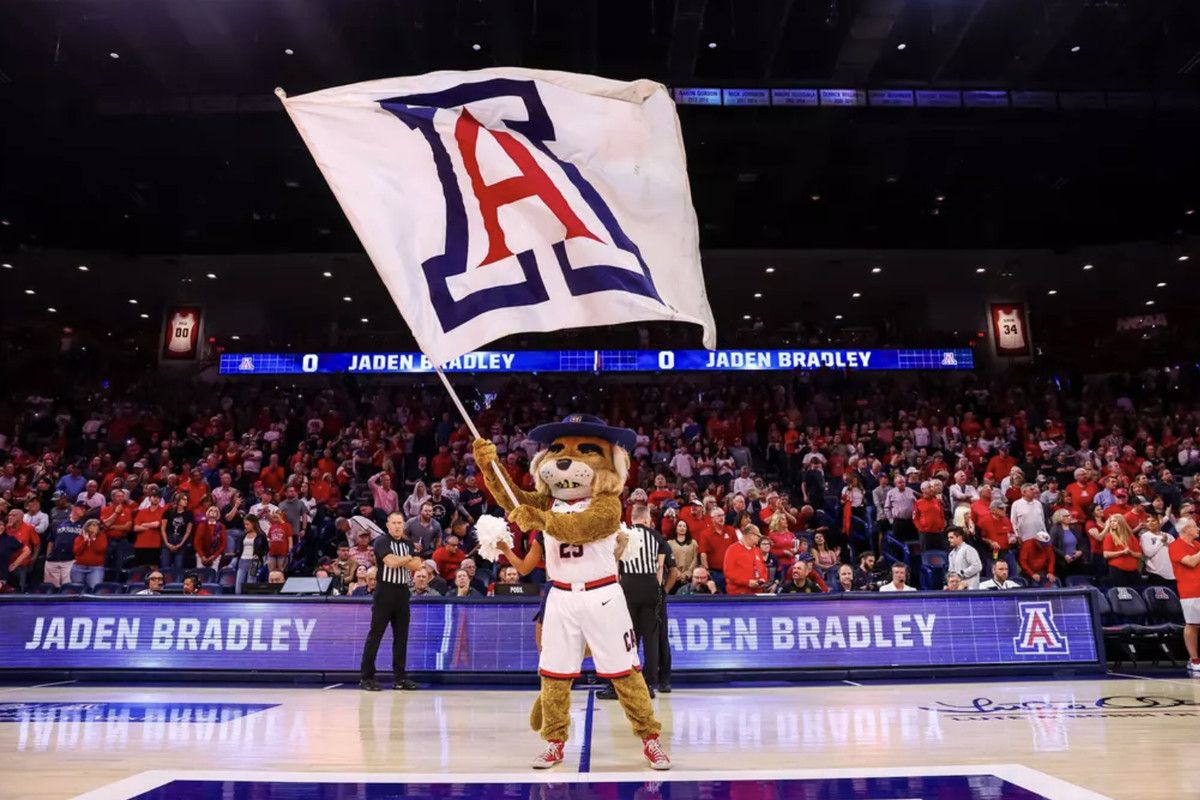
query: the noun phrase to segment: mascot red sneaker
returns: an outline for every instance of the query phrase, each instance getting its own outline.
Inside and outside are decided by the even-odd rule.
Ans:
[[[585,647],[590,649],[598,676],[610,680],[635,734],[641,738],[646,759],[654,769],[669,769],[670,762],[658,739],[662,727],[655,716],[647,685],[642,677],[633,626],[620,583],[615,552],[622,511],[619,497],[625,483],[636,435],[632,430],[609,426],[599,417],[579,414],[567,416],[562,422],[538,426],[528,434],[543,447],[530,464],[537,491],[527,492],[514,488],[519,504],[513,507],[491,464],[496,463],[496,447],[480,438],[472,445],[479,473],[508,516],[522,531],[543,531],[546,567],[550,588],[546,603],[539,666],[541,689],[530,716],[531,725],[550,746],[534,760],[534,768],[545,768],[561,762],[562,745],[569,734],[571,681],[579,676]]]

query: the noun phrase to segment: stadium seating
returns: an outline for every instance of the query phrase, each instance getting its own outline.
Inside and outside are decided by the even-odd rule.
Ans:
[[[233,594],[236,586],[236,568],[232,567],[225,567],[220,570],[217,577],[217,584],[223,594]]]
[[[1113,613],[1123,627],[1122,638],[1128,652],[1136,667],[1137,647],[1140,645],[1148,647],[1153,655],[1153,663],[1158,664],[1160,654],[1165,655],[1174,663],[1176,659],[1167,638],[1174,639],[1179,630],[1170,623],[1152,623],[1146,599],[1134,589],[1127,587],[1113,587],[1106,594]]]
[[[67,583],[62,585],[59,591],[59,594],[68,595],[76,595],[85,594],[86,588],[83,584],[75,583]]]
[[[44,582],[35,586],[28,591],[33,594],[40,594],[44,595],[49,594],[57,594],[57,588],[51,583]]]
[[[126,587],[122,584],[117,582],[102,582],[92,590],[91,594],[100,595],[115,595],[124,593]]]
[[[1083,575],[1073,575],[1067,577],[1066,586],[1070,588],[1077,587],[1090,587],[1096,585],[1093,576]]]
[[[919,588],[925,590],[934,590],[939,589],[944,585],[945,581],[948,563],[947,553],[943,550],[928,550],[920,554],[921,562],[919,584]]]

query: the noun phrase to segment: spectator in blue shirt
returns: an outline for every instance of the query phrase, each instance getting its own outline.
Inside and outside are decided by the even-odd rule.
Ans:
[[[87,479],[82,475],[78,464],[72,463],[68,465],[66,474],[62,475],[55,486],[55,490],[64,492],[67,497],[73,499],[77,497],[86,490]]]

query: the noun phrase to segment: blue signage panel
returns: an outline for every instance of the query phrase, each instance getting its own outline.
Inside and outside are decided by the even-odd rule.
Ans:
[[[1018,108],[1049,110],[1056,110],[1058,106],[1058,95],[1052,91],[1014,91],[1011,95],[1013,107]]]
[[[866,95],[863,90],[849,89],[820,89],[819,94],[821,106],[866,106]]]
[[[729,106],[769,106],[769,89],[723,89],[724,105]]]
[[[914,103],[913,90],[899,90],[889,89],[887,90],[869,90],[868,95],[869,104],[874,107],[912,107]]]
[[[771,89],[771,105],[780,106],[790,106],[815,107],[819,105],[818,89]]]
[[[675,102],[680,105],[702,105],[721,106],[721,88],[676,88],[674,92]]]
[[[445,364],[445,372],[486,373],[579,372],[750,371],[839,369],[844,370],[973,370],[973,351],[967,349],[843,350],[661,350],[511,351],[475,351]],[[221,354],[219,368],[221,374],[240,375],[332,374],[339,373],[388,374],[431,374],[433,365],[422,353],[269,353]]]
[[[916,90],[916,103],[918,107],[939,108],[958,108],[962,106],[962,98],[960,90]]]
[[[740,670],[839,669],[903,666],[1086,665],[1100,662],[1089,592],[1082,590],[1053,591],[929,593],[905,595],[856,594],[814,597],[709,597],[670,602],[668,636],[676,670]],[[355,671],[370,622],[370,604],[355,600],[310,600],[194,598],[19,598],[0,600],[0,669],[67,669]],[[408,667],[419,672],[534,672],[537,662],[531,613],[537,601],[428,601],[413,602]],[[380,650],[378,668],[386,670],[391,646],[386,640]]]
[[[965,107],[980,108],[1007,108],[1009,104],[1009,96],[1007,91],[985,90],[968,90],[963,92],[963,99]]]

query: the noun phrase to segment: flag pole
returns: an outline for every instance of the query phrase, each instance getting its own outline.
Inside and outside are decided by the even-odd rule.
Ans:
[[[435,365],[434,369],[448,393],[453,402],[475,439],[482,438],[480,434],[452,385],[440,367]],[[514,507],[521,505],[514,492],[504,472],[497,461],[492,461],[492,466],[497,478],[503,486],[507,495]]]

